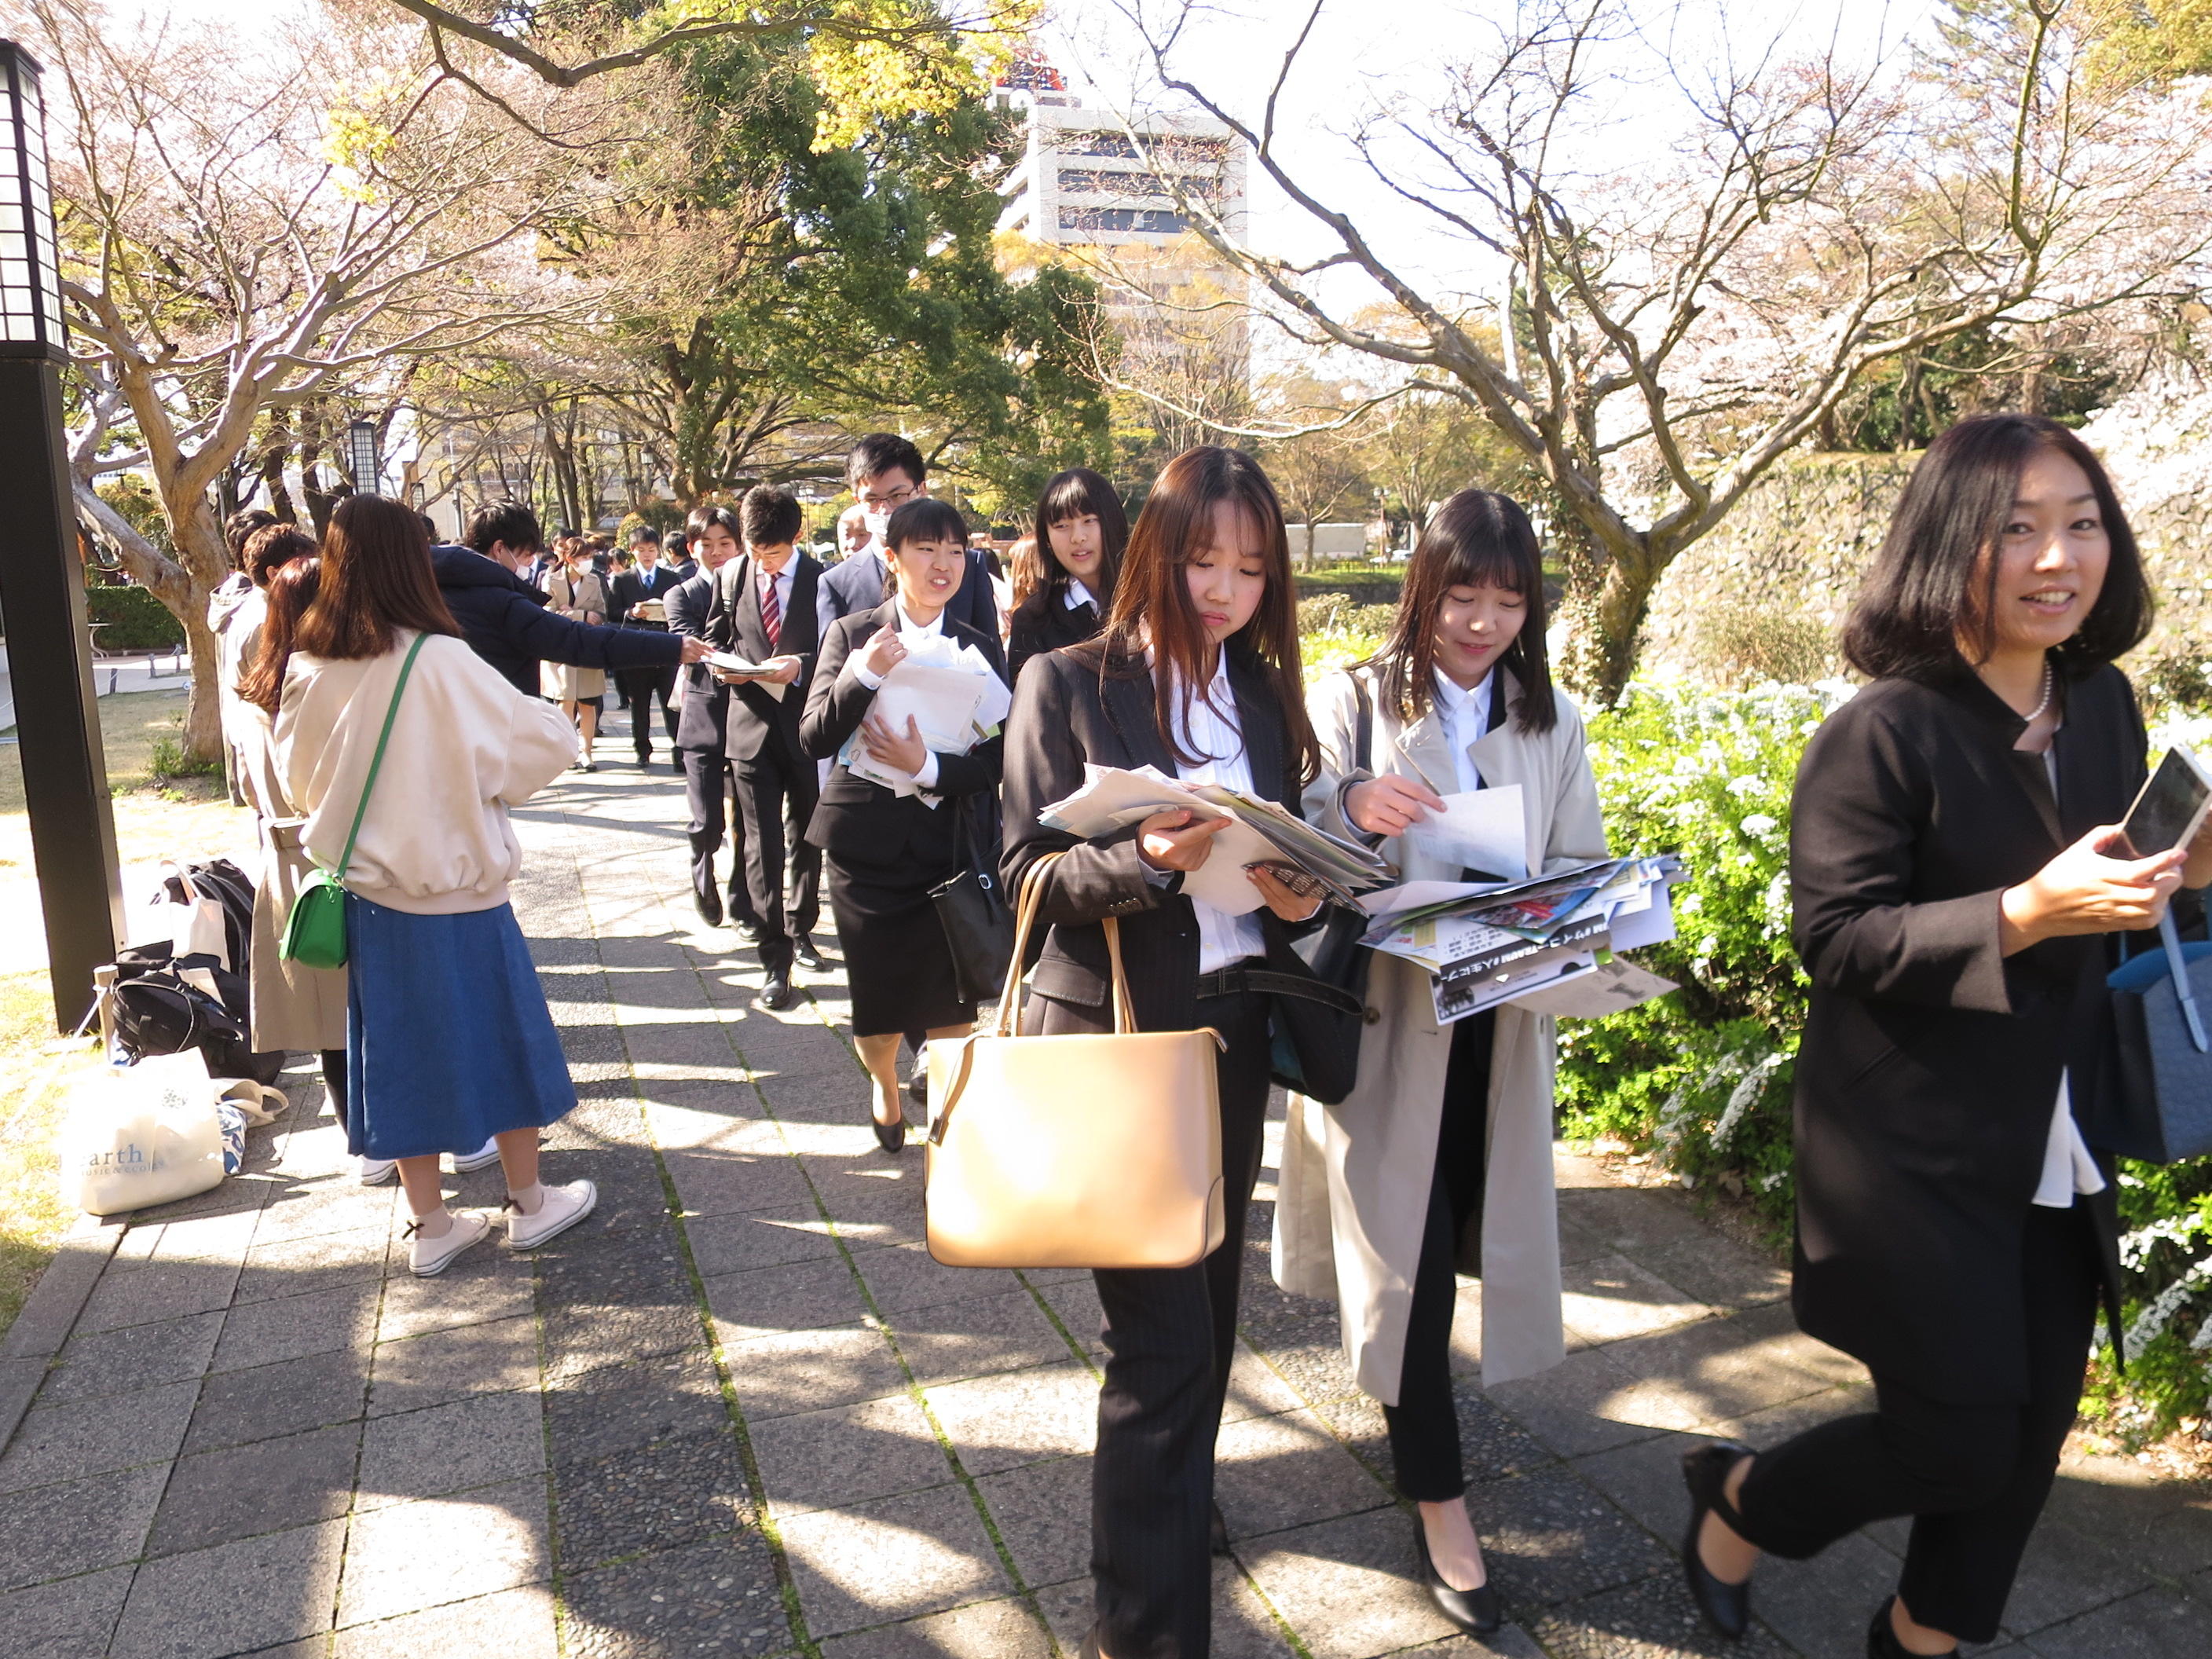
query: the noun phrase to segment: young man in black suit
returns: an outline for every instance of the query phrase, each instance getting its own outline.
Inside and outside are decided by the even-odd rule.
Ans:
[[[871,538],[864,550],[850,554],[823,576],[819,609],[822,628],[845,616],[872,611],[883,605],[885,596],[883,534],[891,512],[908,500],[928,494],[926,462],[915,445],[897,434],[880,433],[863,436],[848,455],[847,480],[860,507]],[[971,550],[960,588],[945,609],[945,616],[995,638],[998,635],[998,612],[987,561]]]
[[[726,738],[744,826],[746,884],[760,929],[757,945],[766,975],[761,1005],[774,1011],[790,1006],[793,962],[814,970],[822,965],[810,936],[817,915],[821,852],[803,838],[818,795],[818,769],[799,747],[799,730],[818,636],[818,601],[824,570],[817,561],[795,550],[803,517],[797,500],[785,489],[763,485],[748,491],[738,509],[745,553],[718,572],[706,628],[710,645],[777,671],[765,679],[735,679],[729,696]]]
[[[685,775],[695,907],[708,927],[718,926],[724,919],[724,903],[715,874],[715,858],[728,828],[734,854],[728,887],[728,918],[749,942],[758,938],[759,922],[751,905],[745,874],[745,838],[741,810],[734,805],[733,774],[726,750],[727,707],[732,693],[702,663],[683,667],[676,743],[678,763]],[[671,632],[704,641],[714,590],[714,573],[740,556],[742,533],[736,514],[726,506],[696,509],[689,520],[702,565],[696,573],[671,591],[663,603]]]
[[[610,601],[623,628],[667,632],[667,624],[659,610],[668,592],[681,584],[673,569],[660,563],[658,536],[635,544],[635,568],[614,576],[610,589]],[[677,742],[678,718],[672,704],[677,677],[672,666],[629,670],[623,677],[632,721],[634,750],[641,768],[649,768],[652,757],[652,699],[659,697],[662,719],[672,749]]]

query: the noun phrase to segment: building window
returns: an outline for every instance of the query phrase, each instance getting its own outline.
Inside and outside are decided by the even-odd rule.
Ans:
[[[1058,175],[1059,188],[1064,192],[1159,199],[1167,194],[1167,188],[1150,174],[1082,168],[1061,168]],[[1180,181],[1183,189],[1193,198],[1218,206],[1220,198],[1218,185],[1213,181],[1187,178]]]
[[[1061,231],[1117,233],[1165,235],[1180,234],[1189,229],[1189,222],[1182,215],[1169,210],[1139,210],[1123,208],[1062,207],[1059,215]]]
[[[1136,147],[1125,134],[1098,131],[1067,132],[1059,147],[1069,154],[1127,160],[1139,159]]]

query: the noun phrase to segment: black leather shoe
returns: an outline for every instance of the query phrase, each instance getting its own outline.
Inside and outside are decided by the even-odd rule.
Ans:
[[[1884,1602],[1875,1614],[1868,1632],[1867,1651],[1869,1659],[1918,1659],[1897,1639],[1892,1620],[1892,1608],[1895,1600],[1894,1595]],[[1946,1656],[1937,1656],[1935,1659],[1954,1659],[1959,1650],[1954,1646]]]
[[[906,1143],[906,1124],[903,1117],[890,1125],[872,1117],[871,1121],[879,1145],[886,1153],[896,1154],[902,1152]]]
[[[791,1006],[794,999],[787,971],[771,973],[767,978],[758,1000],[759,1006],[768,1010],[780,1012]]]
[[[1685,1482],[1691,1498],[1691,1513],[1683,1548],[1684,1573],[1690,1593],[1709,1623],[1720,1634],[1731,1641],[1742,1639],[1750,1624],[1750,1582],[1731,1584],[1711,1573],[1704,1564],[1699,1546],[1704,1522],[1708,1513],[1717,1513],[1723,1522],[1741,1534],[1741,1518],[1724,1494],[1725,1480],[1738,1461],[1751,1455],[1749,1448],[1733,1443],[1713,1443],[1685,1453],[1681,1461]]]
[[[1217,1558],[1225,1558],[1231,1554],[1231,1546],[1224,1516],[1216,1503],[1210,1505],[1210,1547],[1212,1554]]]
[[[805,933],[795,935],[793,944],[793,957],[799,965],[811,971],[821,971],[825,965],[810,935]]]
[[[757,945],[763,935],[762,924],[754,917],[732,915],[731,921],[732,927],[744,944]]]
[[[1414,1520],[1418,1556],[1425,1584],[1431,1601],[1448,1620],[1464,1632],[1482,1637],[1495,1632],[1502,1624],[1502,1607],[1494,1586],[1486,1580],[1481,1587],[1470,1590],[1461,1590],[1448,1584],[1435,1570],[1426,1540],[1425,1525],[1417,1511]]]
[[[694,892],[695,908],[702,921],[708,927],[720,926],[724,917],[723,906],[719,894],[711,886],[702,890],[696,888]]]
[[[904,1087],[907,1097],[917,1105],[926,1109],[927,1104],[927,1068],[926,1063],[917,1060],[915,1066],[907,1079]]]

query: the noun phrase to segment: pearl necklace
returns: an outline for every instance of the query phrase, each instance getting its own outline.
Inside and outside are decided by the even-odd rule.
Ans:
[[[2041,696],[2034,708],[2026,718],[2027,724],[2031,726],[2045,713],[2051,704],[2055,689],[2055,671],[2047,659],[2045,666]]]

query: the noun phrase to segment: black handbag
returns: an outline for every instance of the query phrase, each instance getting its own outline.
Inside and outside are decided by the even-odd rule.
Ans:
[[[2118,1037],[2120,1084],[2100,1117],[2095,1139],[2108,1151],[2149,1163],[2170,1164],[2212,1153],[2212,945],[2182,946],[2170,914],[2161,924],[2163,951],[2142,953],[2125,962],[2107,977]]]
[[[1287,1090],[1328,1105],[1342,1103],[1356,1085],[1362,1033],[1368,1017],[1365,995],[1371,952],[1359,942],[1371,922],[1364,911],[1326,902],[1320,920],[1307,933],[1286,941],[1272,927],[1265,972],[1246,974],[1247,985],[1272,995],[1271,1079]],[[1362,771],[1371,769],[1373,714],[1366,685],[1355,671],[1351,677],[1358,702],[1354,764]]]
[[[963,802],[952,805],[961,814],[958,823],[962,868],[956,875],[932,889],[929,894],[947,942],[953,969],[956,998],[963,1003],[978,1004],[1000,996],[1015,943],[1015,917],[1003,899],[994,863],[978,854],[969,806]]]

